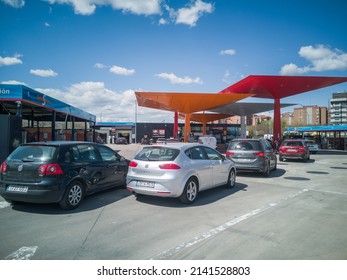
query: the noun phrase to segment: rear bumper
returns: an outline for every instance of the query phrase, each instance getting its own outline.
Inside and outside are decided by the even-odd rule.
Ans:
[[[4,199],[12,201],[24,202],[35,203],[55,203],[61,200],[65,190],[59,188],[58,186],[42,186],[34,188],[29,187],[27,192],[9,191],[7,189],[7,185],[3,183],[0,183],[0,194]]]
[[[280,157],[287,159],[304,159],[306,158],[306,154],[279,154]]]

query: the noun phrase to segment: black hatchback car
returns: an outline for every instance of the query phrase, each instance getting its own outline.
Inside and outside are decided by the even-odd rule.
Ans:
[[[64,209],[72,209],[77,208],[85,196],[106,189],[119,186],[125,186],[129,161],[107,146],[100,144],[87,142],[65,141],[52,141],[50,142],[40,142],[23,144],[10,154],[6,160],[1,164],[0,171],[0,194],[7,202],[54,203],[58,203]]]

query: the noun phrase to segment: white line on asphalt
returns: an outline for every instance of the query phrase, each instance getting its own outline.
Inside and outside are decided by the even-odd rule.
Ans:
[[[11,205],[10,203],[6,202],[2,201],[4,202],[0,202],[0,209],[8,207]]]
[[[33,246],[29,247],[22,247],[16,251],[9,255],[4,259],[8,260],[29,260],[35,253],[38,247],[39,246]]]
[[[332,194],[343,195],[347,195],[347,193],[335,192],[336,191],[321,190],[313,189],[309,189],[309,191],[312,191],[325,193]]]
[[[260,213],[261,213],[290,199],[294,198],[303,193],[309,191],[308,189],[304,189],[293,194],[287,196],[283,198],[276,202],[270,204],[261,208],[256,209],[241,216],[216,227],[199,236],[197,236],[188,241],[181,244],[174,248],[165,251],[159,254],[152,259],[166,259],[176,254],[183,249],[186,249],[211,237],[212,237],[229,228]]]

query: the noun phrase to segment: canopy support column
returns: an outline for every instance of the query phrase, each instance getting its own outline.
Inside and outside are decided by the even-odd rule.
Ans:
[[[174,125],[173,138],[176,139],[178,138],[178,113],[179,112],[175,111],[174,116]]]
[[[202,135],[205,136],[206,136],[206,126],[207,122],[205,121],[203,121],[202,124]]]
[[[190,118],[191,114],[190,113],[186,113],[185,116],[185,121],[184,136],[184,142],[188,142],[190,131],[191,130],[190,125]]]
[[[281,137],[282,139],[281,132],[281,125],[280,106],[280,100],[279,98],[275,98],[274,101],[274,118],[273,137],[273,141],[274,143],[277,141],[281,142]]]
[[[241,117],[240,115],[240,122],[241,128],[240,137],[242,138],[246,138],[246,116],[242,115]]]

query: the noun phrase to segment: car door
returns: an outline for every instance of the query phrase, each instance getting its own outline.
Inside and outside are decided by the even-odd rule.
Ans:
[[[213,186],[220,185],[224,183],[226,183],[228,175],[229,175],[229,163],[223,159],[222,155],[215,150],[207,147],[204,147],[204,149],[208,158],[209,159],[212,166],[212,184]]]
[[[94,145],[89,143],[87,144],[79,144],[73,145],[66,150],[62,151],[63,153],[63,159],[65,163],[69,165],[69,175],[71,178],[75,177],[79,177],[83,179],[86,184],[86,192],[91,193],[97,190],[100,185],[102,184],[105,177],[101,160],[99,153],[96,151]]]
[[[124,183],[127,171],[127,162],[117,153],[113,150],[105,146],[97,146],[97,149],[100,155],[102,162],[103,170],[105,177],[103,184],[105,187],[116,186],[120,185]]]
[[[201,190],[205,189],[209,187],[213,184],[212,177],[213,172],[212,167],[213,169],[212,164],[210,160],[208,159],[206,154],[202,146],[196,146],[189,149],[189,151],[188,155],[191,159],[191,162],[190,167],[193,171],[197,173],[199,178],[199,189]]]

